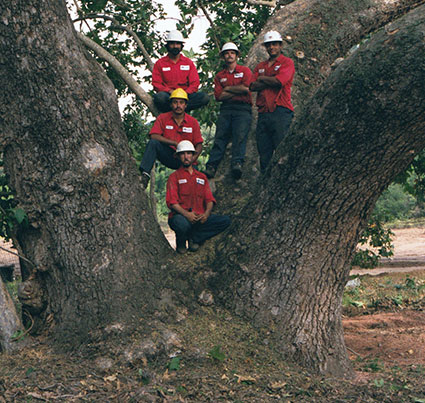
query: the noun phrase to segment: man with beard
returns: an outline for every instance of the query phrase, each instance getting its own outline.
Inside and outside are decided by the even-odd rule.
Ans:
[[[220,113],[216,125],[216,130],[214,143],[206,168],[205,172],[208,178],[213,178],[220,162],[224,156],[227,144],[231,139],[232,145],[231,172],[234,179],[240,179],[242,172],[242,168],[245,156],[247,139],[251,123],[251,107],[252,103],[249,88],[252,74],[249,68],[237,64],[239,51],[236,45],[232,41],[223,45],[220,54],[225,63],[225,69],[221,71],[215,76],[214,83],[215,89],[214,94],[216,99],[221,102]]]
[[[260,158],[260,167],[262,172],[265,171],[276,148],[288,131],[293,117],[293,107],[291,101],[291,88],[295,71],[294,64],[292,60],[282,55],[282,37],[277,31],[270,31],[265,34],[263,43],[269,56],[269,59],[258,64],[254,70],[253,75],[253,81],[250,86],[250,90],[258,92],[256,104],[258,108],[258,120],[256,132],[257,147]]]
[[[160,112],[165,112],[170,111],[169,98],[171,92],[177,88],[181,88],[185,90],[188,95],[188,104],[186,110],[188,112],[208,104],[209,100],[209,96],[205,93],[200,91],[197,93],[200,82],[198,73],[194,64],[190,59],[181,54],[183,47],[184,39],[181,33],[177,30],[169,31],[166,42],[167,55],[161,58],[155,63],[152,74],[152,83],[154,88],[157,93],[153,96],[154,103]]]
[[[181,254],[186,252],[186,241],[188,241],[189,251],[196,252],[202,243],[225,230],[230,224],[230,217],[211,214],[213,206],[216,202],[213,196],[207,179],[205,175],[193,167],[193,161],[196,155],[195,149],[193,145],[190,141],[184,140],[179,143],[176,151],[177,157],[181,164],[180,168],[171,174],[168,179],[167,184],[166,202],[171,211],[169,215],[168,223],[170,227],[176,234],[176,251]]]
[[[183,140],[188,140],[195,145],[195,151],[192,162],[196,161],[202,150],[202,144],[203,140],[201,135],[199,123],[196,119],[185,113],[187,105],[188,97],[187,93],[181,88],[177,88],[170,94],[170,101],[171,111],[159,115],[154,124],[149,134],[150,138],[145,150],[142,161],[139,168],[142,174],[142,185],[145,190],[150,180],[150,173],[157,159],[163,164],[169,168],[176,169],[180,167],[180,161],[175,158],[175,150],[179,142]]]

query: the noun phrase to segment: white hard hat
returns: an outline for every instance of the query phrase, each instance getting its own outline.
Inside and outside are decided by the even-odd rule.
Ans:
[[[185,41],[181,32],[177,30],[173,30],[169,32],[166,39],[166,42],[179,42],[184,43]]]
[[[237,46],[232,42],[228,42],[223,45],[223,46],[220,53],[222,53],[226,51],[230,50],[237,51],[235,52],[239,53],[239,50]]]
[[[191,141],[186,140],[182,140],[184,141],[179,142],[177,146],[176,153],[186,152],[188,151],[196,153],[194,146]]]
[[[279,32],[275,31],[269,31],[264,35],[264,39],[263,43],[274,42],[278,41],[281,42],[283,41],[281,36]]]

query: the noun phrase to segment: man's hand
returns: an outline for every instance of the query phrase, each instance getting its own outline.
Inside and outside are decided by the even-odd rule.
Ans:
[[[198,221],[198,217],[199,217],[196,213],[187,211],[186,212],[184,215],[187,220],[192,224],[194,224]]]
[[[203,224],[206,222],[210,214],[209,212],[204,212],[203,214],[197,215],[197,221]]]

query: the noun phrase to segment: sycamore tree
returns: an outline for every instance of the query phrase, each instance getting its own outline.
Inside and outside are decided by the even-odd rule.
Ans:
[[[297,73],[293,93],[297,116],[289,135],[283,140],[266,174],[259,177],[255,154],[251,148],[247,179],[238,186],[224,180],[215,186],[218,200],[234,216],[232,228],[208,247],[195,266],[206,275],[193,276],[193,262],[175,256],[158,227],[140,184],[138,172],[130,151],[117,106],[116,90],[103,69],[85,48],[101,50],[76,31],[63,1],[2,0],[0,21],[1,141],[6,172],[19,206],[26,212],[28,225],[24,230],[17,227],[14,236],[19,253],[24,256],[21,300],[37,328],[46,330],[61,340],[80,342],[89,338],[93,331],[115,322],[128,329],[142,322],[153,326],[151,319],[168,321],[179,305],[194,306],[199,289],[209,288],[218,302],[256,325],[270,328],[276,349],[313,371],[337,375],[349,374],[351,369],[344,345],[341,321],[341,299],[355,246],[379,195],[399,172],[403,171],[425,146],[425,67],[424,62],[425,10],[422,1],[407,0],[332,1],[298,0],[274,9],[262,30],[278,29],[285,37],[285,53],[296,61]],[[251,67],[266,56],[259,40],[254,41],[245,61]],[[139,88],[138,97],[151,109],[151,97]],[[97,2],[96,6],[124,7],[122,1]]]

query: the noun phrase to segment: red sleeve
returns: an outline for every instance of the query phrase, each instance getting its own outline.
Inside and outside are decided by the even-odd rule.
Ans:
[[[166,203],[169,209],[171,209],[171,206],[175,204],[179,204],[178,189],[178,184],[176,172],[173,172],[169,177],[167,181],[166,192]]]
[[[188,78],[188,87],[185,91],[189,94],[196,92],[198,89],[200,84],[199,75],[196,68],[194,64],[191,60],[189,60],[190,64],[190,68]]]
[[[204,198],[205,205],[209,203],[210,202],[214,202],[212,203],[216,204],[216,200],[213,195],[208,181],[206,177],[205,176],[206,187],[205,185]]]
[[[216,100],[219,100],[219,98],[221,95],[223,91],[223,87],[220,81],[219,74],[217,74],[214,79],[214,95]]]
[[[193,127],[193,143],[195,146],[200,143],[203,143],[203,140],[198,121],[195,119],[194,119],[192,127]]]
[[[152,84],[155,90],[156,91],[158,92],[163,91],[168,92],[172,89],[164,85],[161,71],[162,68],[161,63],[161,59],[154,64],[154,65],[152,73]]]
[[[259,69],[260,64],[258,64],[255,68],[253,73],[252,76],[251,83],[256,81],[259,75],[258,71]]]
[[[159,115],[155,121],[153,126],[150,131],[149,134],[150,135],[154,134],[163,135],[164,130],[163,119],[161,115]]]
[[[251,71],[247,66],[244,70],[244,79],[242,81],[242,85],[249,87],[249,86],[253,80],[252,81],[252,76],[253,76]]]
[[[278,73],[275,77],[282,85],[283,86],[285,85],[293,79],[295,72],[294,62],[290,59],[286,57],[280,68]]]

